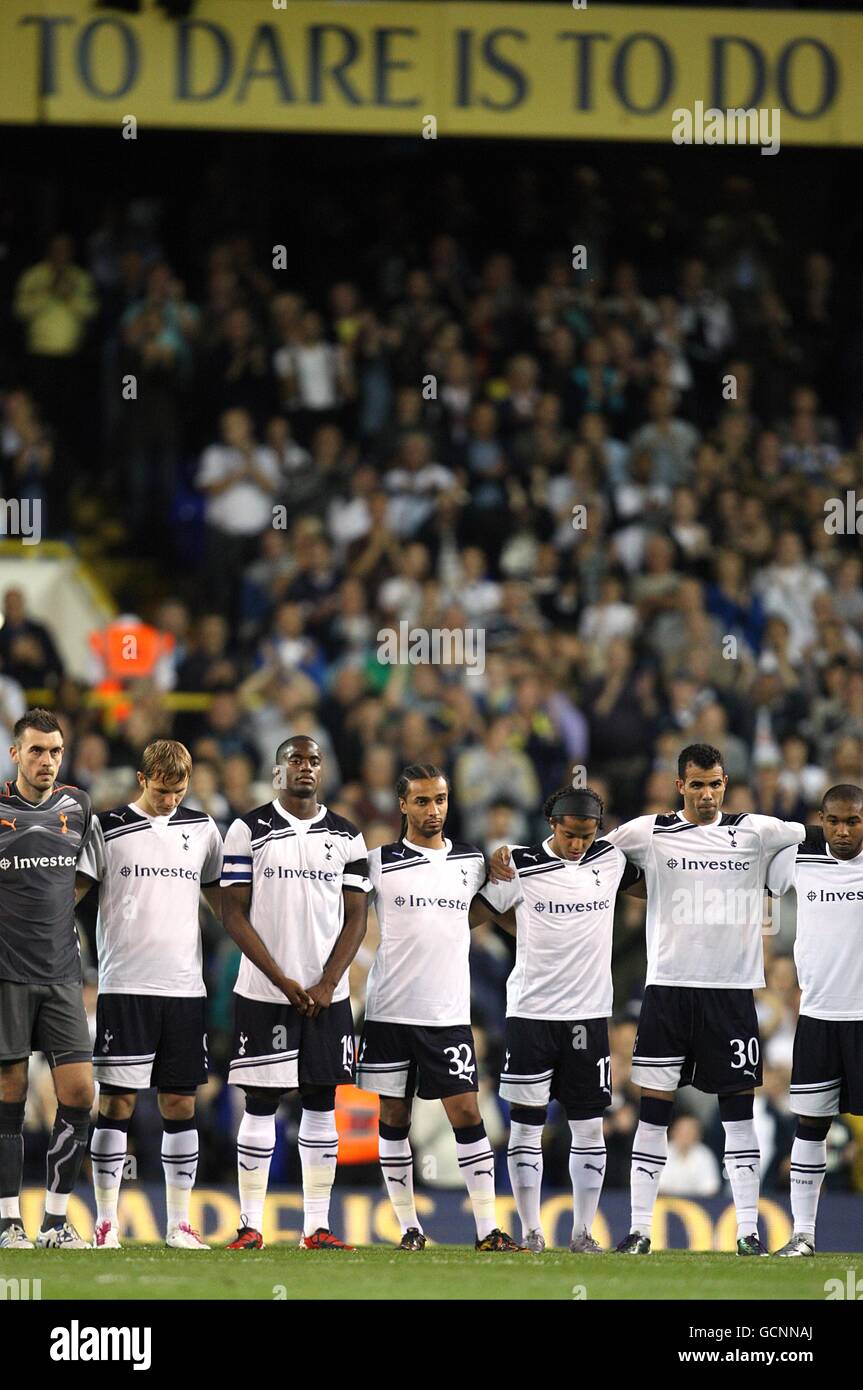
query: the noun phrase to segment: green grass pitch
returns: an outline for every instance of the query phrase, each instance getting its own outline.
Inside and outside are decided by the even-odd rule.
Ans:
[[[848,1270],[855,1267],[863,1274],[863,1253],[828,1254],[793,1260],[742,1259],[726,1253],[656,1252],[647,1257],[574,1256],[563,1250],[548,1250],[542,1256],[479,1254],[466,1247],[434,1247],[412,1254],[381,1246],[362,1247],[354,1253],[306,1252],[282,1243],[259,1252],[182,1252],[155,1245],[128,1245],[121,1251],[0,1252],[0,1279],[40,1280],[42,1300],[273,1300],[312,1299],[585,1300],[648,1299],[825,1300],[825,1281],[836,1277],[845,1284]]]

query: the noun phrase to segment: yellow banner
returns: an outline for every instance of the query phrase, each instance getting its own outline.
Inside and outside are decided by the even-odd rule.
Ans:
[[[680,112],[694,112],[689,138],[712,144],[709,112],[751,107],[781,113],[781,142],[823,145],[863,145],[863,17],[822,12],[609,7],[589,0],[583,6],[458,3],[340,3],[329,0],[200,0],[191,19],[171,22],[147,0],[138,16],[94,10],[90,0],[0,0],[0,121],[113,125],[194,128],[376,133],[427,138],[465,136],[669,141],[684,128]]]

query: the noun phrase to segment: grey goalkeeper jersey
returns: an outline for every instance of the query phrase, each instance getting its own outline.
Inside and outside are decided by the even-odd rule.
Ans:
[[[78,859],[91,834],[91,800],[81,788],[59,785],[47,800],[35,805],[19,795],[13,783],[7,781],[0,791],[0,979],[25,983],[51,983],[81,979],[80,949],[74,918],[75,875]]]

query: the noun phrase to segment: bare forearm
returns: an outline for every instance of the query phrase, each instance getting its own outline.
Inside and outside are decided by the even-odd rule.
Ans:
[[[494,908],[478,894],[472,901],[469,912],[469,924],[472,929],[490,921],[494,922],[514,937],[517,933],[515,908],[510,908],[505,911],[500,911]]]
[[[322,980],[335,988],[354,959],[366,935],[367,925],[368,899],[365,893],[351,894],[348,904],[355,897],[360,900],[356,906],[346,906],[345,918],[342,929],[323,971]]]
[[[272,956],[247,917],[235,907],[224,906],[223,924],[231,937],[250,962],[264,974],[276,988],[284,993],[287,978]]]
[[[93,886],[95,881],[89,877],[80,873],[76,873],[75,886],[75,905],[79,902]]]

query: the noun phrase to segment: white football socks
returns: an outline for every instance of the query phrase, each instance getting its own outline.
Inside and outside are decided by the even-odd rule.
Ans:
[[[167,1229],[171,1231],[181,1224],[189,1224],[189,1208],[191,1191],[196,1180],[199,1147],[197,1126],[194,1117],[186,1121],[163,1121],[164,1127],[161,1149],[161,1154],[166,1187]]]
[[[403,1234],[411,1228],[422,1230],[415,1208],[413,1177],[413,1157],[407,1131],[381,1123],[379,1137],[379,1157],[385,1186]]]
[[[606,1162],[606,1149],[603,1132],[602,1116],[594,1118],[569,1122],[572,1136],[569,1166],[573,1190],[573,1239],[584,1231],[591,1234],[603,1184]]]
[[[331,1193],[337,1167],[338,1151],[338,1137],[334,1110],[322,1111],[303,1109],[299,1129],[299,1152],[301,1161],[304,1199],[304,1235],[309,1236],[321,1228],[329,1229],[329,1213]]]
[[[494,1155],[482,1124],[454,1129],[459,1166],[468,1190],[476,1226],[477,1238],[481,1241],[496,1228],[495,1203]]]
[[[512,1120],[507,1152],[507,1163],[511,1186],[521,1224],[522,1239],[531,1231],[541,1229],[541,1187],[543,1171],[542,1139],[543,1125],[528,1124]]]
[[[667,1159],[667,1126],[651,1124],[639,1119],[633,1145],[631,1169],[631,1231],[650,1237],[654,1209],[659,1181]]]
[[[238,1181],[241,1215],[240,1224],[262,1233],[264,1207],[267,1189],[270,1165],[275,1145],[276,1123],[275,1115],[254,1115],[247,1112],[243,1115],[237,1139]]]
[[[760,1152],[753,1119],[723,1120],[725,1135],[725,1148],[724,1161],[732,1192],[737,1218],[737,1238],[741,1239],[757,1231],[760,1182]]]
[[[821,1189],[826,1172],[826,1138],[815,1141],[795,1137],[792,1147],[790,1171],[790,1194],[794,1232],[807,1235],[814,1239],[817,1208]]]
[[[119,1122],[124,1127],[116,1128],[118,1122],[99,1116],[92,1134],[90,1146],[91,1161],[97,1212],[97,1224],[107,1221],[116,1227],[119,1195],[127,1155],[128,1135],[128,1121]]]

